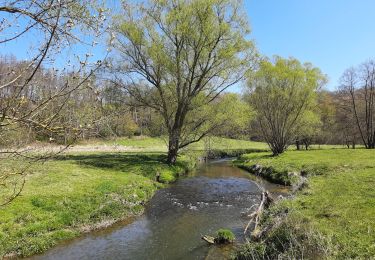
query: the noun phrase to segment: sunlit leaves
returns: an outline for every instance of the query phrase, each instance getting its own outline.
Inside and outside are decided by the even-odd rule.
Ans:
[[[310,115],[307,111],[311,110],[316,102],[316,97],[317,91],[326,81],[325,76],[316,68],[309,64],[301,64],[297,59],[283,59],[276,56],[274,62],[267,60],[261,62],[259,70],[252,74],[249,80],[249,86],[251,93],[251,103],[254,107],[257,113],[261,133],[270,146],[275,155],[284,151],[297,134],[301,134],[298,127],[301,127],[302,119],[311,118],[312,120],[313,114]]]

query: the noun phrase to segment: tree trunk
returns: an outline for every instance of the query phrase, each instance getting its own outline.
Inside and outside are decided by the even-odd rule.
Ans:
[[[273,156],[277,156],[281,154],[285,151],[286,147],[285,149],[285,145],[278,143],[271,145],[271,149],[273,153]]]
[[[374,149],[375,147],[375,141],[374,143],[373,138],[368,138],[370,139],[372,139],[368,141],[368,149]]]
[[[179,147],[179,131],[175,129],[174,129],[170,132],[169,136],[168,151],[167,163],[172,165],[176,163]]]
[[[296,149],[299,150],[300,150],[300,144],[299,140],[296,140]]]
[[[177,159],[178,150],[176,149],[170,149],[169,148],[168,153],[167,163],[171,165],[175,164]]]

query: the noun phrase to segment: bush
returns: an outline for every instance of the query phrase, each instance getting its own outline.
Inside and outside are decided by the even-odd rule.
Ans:
[[[176,178],[173,173],[173,172],[165,170],[166,171],[163,171],[160,175],[160,179],[158,180],[162,183],[171,183],[175,181],[176,179]]]
[[[251,259],[325,259],[330,257],[333,253],[334,248],[331,239],[323,236],[313,228],[307,219],[299,216],[294,216],[289,214],[285,216],[281,216],[280,207],[279,209],[271,208],[271,212],[267,212],[262,226],[269,225],[273,227],[267,232],[260,242],[252,242],[244,244],[236,254],[234,258],[240,260]]]
[[[217,231],[217,235],[215,239],[215,242],[219,244],[231,243],[235,240],[235,236],[231,230],[225,229],[220,229]]]
[[[262,243],[245,243],[236,254],[234,257],[234,259],[239,260],[245,260],[263,259],[267,259],[266,256],[266,245]]]

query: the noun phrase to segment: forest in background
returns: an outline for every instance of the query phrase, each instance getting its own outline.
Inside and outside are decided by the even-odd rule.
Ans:
[[[48,127],[39,126],[30,122],[20,122],[4,125],[1,130],[0,143],[2,147],[21,147],[36,142],[47,142],[59,144],[67,144],[74,140],[86,140],[92,138],[105,138],[129,137],[145,135],[153,137],[167,136],[167,130],[161,119],[160,114],[151,107],[146,107],[138,102],[121,87],[111,82],[100,80],[100,74],[90,78],[74,91],[72,95],[55,98],[50,101],[39,117],[45,121],[50,120]],[[343,75],[343,85],[332,91],[328,90],[323,86],[317,89],[310,110],[301,121],[291,143],[296,145],[297,149],[307,149],[312,144],[331,144],[344,145],[350,148],[354,148],[358,145],[365,145],[362,136],[366,126],[370,126],[373,107],[372,86],[363,85],[358,87],[354,85],[345,85],[345,80],[350,81],[348,74],[356,71],[350,70]],[[265,141],[260,128],[256,121],[256,111],[252,105],[251,98],[253,93],[244,85],[241,93],[221,93],[212,105],[219,109],[207,116],[207,120],[215,121],[215,117],[220,117],[222,127],[214,127],[207,134],[215,136],[246,140]],[[63,74],[55,70],[41,67],[35,77],[35,82],[26,89],[22,90],[16,100],[18,112],[29,111],[37,104],[63,88],[67,79],[77,81],[77,76],[67,73]],[[10,81],[15,72],[21,71],[28,65],[24,62],[17,60],[15,56],[1,56],[0,70],[2,83]],[[366,80],[365,77],[371,78],[375,77],[373,62],[367,62],[357,69],[357,79],[352,77],[352,81]],[[19,78],[13,84],[1,89],[2,111],[5,116],[5,100],[10,99],[17,90],[16,85],[21,83],[24,78]],[[370,147],[372,141],[364,140]]]

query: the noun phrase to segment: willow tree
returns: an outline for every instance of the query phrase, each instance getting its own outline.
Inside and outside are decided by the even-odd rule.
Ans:
[[[256,112],[259,126],[261,134],[270,147],[274,155],[284,152],[296,137],[298,135],[304,135],[299,130],[304,118],[306,118],[306,114],[316,103],[316,92],[321,86],[325,82],[325,78],[322,74],[319,69],[314,67],[310,64],[301,64],[297,59],[285,59],[276,57],[274,62],[267,60],[261,62],[258,70],[252,76],[249,81],[249,87],[251,91],[251,102]]]
[[[205,117],[200,118],[200,113],[194,112],[215,100],[219,94],[229,87],[236,84],[242,80],[246,71],[251,67],[255,54],[253,43],[246,38],[250,31],[240,0],[150,0],[140,4],[124,4],[124,13],[119,17],[115,26],[116,40],[113,44],[119,56],[115,67],[117,74],[116,82],[123,87],[134,98],[142,105],[152,108],[161,115],[168,134],[168,163],[174,164],[180,149],[203,138],[211,128],[201,131],[206,121]]]

